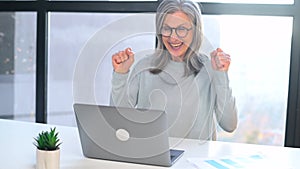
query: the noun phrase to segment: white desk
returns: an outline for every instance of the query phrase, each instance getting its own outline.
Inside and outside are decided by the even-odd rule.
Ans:
[[[269,157],[267,158],[278,162],[278,160],[291,166],[296,169],[300,169],[300,149],[280,147],[233,143],[229,143],[216,141],[211,141],[200,144],[199,140],[195,140],[185,139],[176,146],[176,148],[185,149],[185,154],[171,168],[182,168],[186,169],[196,167],[186,159],[195,157],[199,158],[219,158],[227,156],[240,156],[251,155],[261,153]],[[35,148],[33,144],[34,138],[42,130],[48,130],[54,125],[48,125],[25,122],[21,122],[9,120],[0,120],[0,132],[1,136],[0,143],[1,147],[0,160],[0,169],[34,169],[35,165]],[[150,168],[166,168],[164,167],[152,166],[137,164],[125,163],[101,160],[89,159],[84,157],[82,153],[78,132],[76,127],[56,126],[62,141],[61,150],[61,158],[60,169],[82,169],[86,168],[91,169],[98,169],[105,168],[103,169]]]

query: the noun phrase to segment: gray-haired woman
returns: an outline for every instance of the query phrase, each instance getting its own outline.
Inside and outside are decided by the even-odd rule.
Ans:
[[[235,101],[229,86],[228,71],[230,64],[230,56],[218,48],[212,52],[210,57],[203,54],[199,53],[203,38],[203,34],[201,12],[197,3],[189,0],[163,0],[158,8],[156,15],[156,26],[157,46],[153,54],[142,59],[131,68],[134,62],[134,52],[129,48],[117,53],[112,56],[112,62],[114,70],[112,82],[111,104],[117,106],[164,110],[167,113],[169,122],[169,135],[175,137],[181,137],[205,140],[216,140],[216,123],[226,131],[231,132],[235,130],[237,126],[237,111]]]

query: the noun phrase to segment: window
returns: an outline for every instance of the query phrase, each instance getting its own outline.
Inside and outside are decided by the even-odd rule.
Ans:
[[[205,2],[222,3],[237,3],[254,4],[294,4],[294,0],[198,0],[198,2]]]
[[[113,53],[129,46],[133,48],[136,52],[151,48],[152,50],[155,44],[155,40],[153,23],[149,23],[152,27],[150,32],[141,32],[148,24],[140,25],[140,23],[146,19],[154,22],[154,14],[118,14],[100,13],[96,14],[92,13],[50,13],[50,23],[49,64],[48,89],[49,93],[48,102],[48,122],[54,124],[59,124],[75,126],[76,124],[73,109],[73,101],[88,102],[93,99],[95,95],[97,103],[106,105],[109,103],[110,89],[110,79],[112,74],[111,57]],[[83,67],[84,75],[81,82],[93,86],[93,89],[89,87],[77,90],[94,90],[95,92],[77,101],[76,93],[73,93],[73,78],[77,77],[76,71],[81,69]],[[130,24],[124,27],[123,23],[128,21],[135,21],[135,19],[139,19],[139,27],[135,27]],[[97,75],[90,81],[86,82],[87,77]],[[93,64],[96,64],[93,70],[89,71]],[[60,66],[62,62],[65,66]],[[87,54],[81,52],[88,52]]]
[[[12,0],[0,1],[0,107],[0,118],[18,119],[23,120],[45,122],[54,124],[75,125],[74,115],[72,109],[73,99],[77,99],[72,91],[73,75],[76,69],[77,59],[81,58],[83,51],[106,26],[133,15],[147,12],[154,13],[159,1],[109,1],[95,0],[89,1],[69,0],[62,2],[58,0],[40,1]],[[218,140],[266,144],[283,145],[283,140],[285,136],[285,146],[300,146],[299,137],[300,126],[297,122],[300,116],[299,111],[300,106],[299,97],[300,53],[298,49],[300,36],[299,31],[300,27],[299,2],[292,0],[210,0],[202,1],[205,24],[205,35],[209,41],[206,51],[212,47],[220,46],[231,54],[233,60],[229,74],[234,94],[237,98],[237,102],[240,114],[239,128],[235,133],[228,135],[220,131],[218,135]],[[133,43],[140,45],[137,49],[143,51],[143,45],[154,47],[155,43],[151,33],[147,34],[138,34],[119,39],[111,48],[105,50],[104,60],[95,64],[96,68],[96,74],[93,81],[93,90],[97,94],[96,101],[103,104],[107,103],[107,91],[101,92],[102,88],[109,89],[109,85],[100,82],[105,78],[110,79],[104,70],[112,70],[108,60],[113,51]],[[255,65],[255,69],[258,73],[246,70],[251,68],[250,63]],[[244,128],[248,130],[247,138],[241,137]],[[57,64],[63,62],[64,66],[57,67]],[[276,125],[270,124],[272,120],[277,121]],[[260,117],[259,121],[255,121],[253,117]],[[257,56],[259,61],[250,59]],[[257,91],[263,91],[258,94],[253,94]],[[245,58],[244,51],[248,51]],[[271,61],[271,57],[277,59]],[[271,130],[265,129],[270,126]]]
[[[157,0],[91,0],[94,1],[118,1],[119,2],[126,1],[124,2],[128,1],[126,2],[130,1],[134,2],[135,1],[141,1],[139,2],[146,1],[159,1]],[[68,1],[85,1],[83,0],[65,0]],[[66,1],[64,0],[50,0],[53,1]]]
[[[35,83],[36,49],[36,12],[2,12],[0,15],[0,83],[0,92],[1,90],[0,101],[1,108],[0,113],[0,118],[15,119],[25,121],[35,121]]]
[[[230,73],[231,86],[236,97],[239,114],[239,127],[234,134],[219,133],[219,140],[264,144],[283,145],[284,141],[285,124],[287,104],[290,54],[292,26],[292,17],[233,16],[220,16],[204,15],[204,22],[205,37],[208,39],[204,53],[208,53],[219,46],[231,54],[232,62]],[[108,14],[60,13],[51,13],[50,28],[49,80],[49,110],[48,123],[68,125],[76,125],[72,108],[73,100],[81,102],[94,102],[108,106],[110,93],[110,81],[112,72],[111,59],[113,53],[129,46],[138,51],[154,48],[155,31],[153,22],[152,29],[148,34],[134,31],[130,33],[129,27],[122,24],[123,20],[132,21],[132,26],[138,17],[133,14]],[[81,78],[80,83],[84,83],[85,87],[76,92],[82,92],[79,99],[73,91],[73,78],[79,74],[75,71],[84,71],[83,76],[74,78]],[[154,21],[154,15],[152,15],[149,22]],[[140,27],[141,30],[146,29],[145,25]],[[59,62],[64,63],[64,66],[60,66]]]
[[[215,30],[207,29],[207,34],[216,40],[216,34],[219,35],[217,39],[217,45],[213,45],[215,48],[219,46],[230,53],[232,61],[229,73],[232,90],[235,96],[239,115],[239,122],[237,130],[232,135],[221,131],[218,135],[220,140],[251,143],[257,144],[284,145],[285,128],[288,93],[291,47],[293,17],[248,16],[236,16],[224,15],[222,16],[210,16],[206,17],[210,24],[215,26]]]

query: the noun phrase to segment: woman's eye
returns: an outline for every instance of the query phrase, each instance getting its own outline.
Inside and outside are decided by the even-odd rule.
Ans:
[[[183,27],[178,27],[177,30],[182,31],[187,30],[187,28]]]
[[[168,31],[172,30],[171,29],[170,27],[163,27],[163,30]]]

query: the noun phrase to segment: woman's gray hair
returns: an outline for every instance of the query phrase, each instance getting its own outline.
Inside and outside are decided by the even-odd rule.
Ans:
[[[186,53],[184,58],[184,62],[186,62],[185,75],[196,74],[199,72],[203,65],[198,55],[202,43],[203,35],[201,12],[199,5],[191,0],[163,0],[160,4],[157,9],[156,16],[156,28],[157,46],[154,54],[153,55],[155,58],[153,63],[154,68],[149,72],[156,74],[160,73],[168,63],[171,58],[170,54],[164,45],[162,39],[161,30],[163,26],[164,21],[167,15],[174,13],[178,11],[184,12],[192,21],[193,27],[193,39],[191,44]]]

